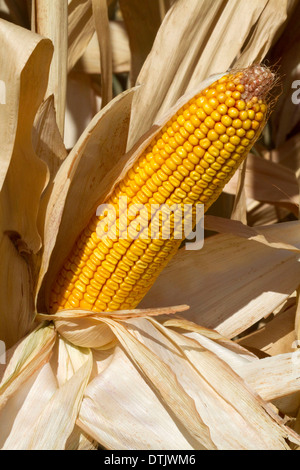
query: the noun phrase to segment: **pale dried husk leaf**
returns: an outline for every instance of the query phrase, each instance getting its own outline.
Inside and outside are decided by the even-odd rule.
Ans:
[[[269,401],[287,396],[300,391],[299,377],[300,365],[300,361],[299,352],[294,352],[292,353],[281,354],[271,357],[263,358],[257,361],[242,366],[238,366],[235,370],[253,389],[255,389],[260,396],[267,401]]]
[[[278,354],[271,358],[265,358],[259,359],[248,351],[242,348],[240,350],[232,347],[235,343],[221,341],[215,337],[204,337],[199,328],[193,330],[189,322],[177,320],[168,320],[163,325],[180,327],[194,332],[191,333],[185,333],[184,336],[194,339],[203,347],[217,355],[221,359],[227,363],[232,369],[266,401],[271,401],[298,392],[300,387],[298,378],[300,362],[298,352],[282,354]],[[294,349],[290,343],[290,350]]]
[[[115,450],[184,449],[191,450],[200,446],[192,438],[188,431],[182,426],[171,411],[166,408],[152,388],[129,358],[124,349],[118,346],[111,354],[109,364],[87,387],[78,419],[78,425],[106,448]],[[102,358],[97,354],[98,363],[102,363]]]
[[[75,423],[78,415],[84,392],[90,377],[93,365],[92,354],[90,350],[76,347],[59,338],[53,360],[49,358],[57,336],[52,326],[45,324],[37,329],[16,348],[3,377],[0,389],[1,395],[0,445],[2,449],[19,450],[63,450],[73,445],[78,449],[87,440],[78,429],[76,438]]]
[[[0,281],[0,339],[5,342],[6,348],[11,347],[28,333],[32,327],[34,316],[34,304],[32,296],[33,287],[32,276],[26,259],[20,254],[7,234],[0,234],[0,254],[1,258]]]
[[[95,27],[92,4],[92,0],[70,0],[68,7],[68,72],[70,72],[77,62],[83,55],[95,31]],[[115,0],[107,0],[108,7]]]
[[[237,374],[215,355],[203,348],[199,348],[196,342],[177,333],[163,327],[152,318],[153,327],[145,320],[138,323],[130,321],[126,322],[133,334],[166,363],[175,373],[179,381],[187,392],[194,400],[199,414],[210,430],[211,438],[218,449],[272,449],[287,448],[284,438],[289,434],[293,434],[268,407],[242,380]],[[194,379],[190,380],[189,366],[192,366]],[[246,431],[242,437],[240,431],[241,426]],[[177,357],[174,362],[174,353]]]
[[[74,427],[82,400],[84,391],[87,385],[92,369],[92,355],[90,351],[82,350],[81,355],[82,366],[69,378],[55,390],[50,398],[39,412],[36,416],[33,425],[31,409],[34,405],[34,400],[39,389],[45,390],[49,393],[51,379],[45,380],[43,384],[40,382],[43,369],[38,376],[36,381],[28,394],[26,398],[26,402],[18,413],[17,418],[14,423],[10,434],[5,443],[3,450],[7,449],[14,450],[64,450],[68,439]],[[76,354],[78,363],[79,352],[77,349]]]
[[[0,449],[6,448],[10,449],[10,445],[15,446],[16,442],[15,437],[21,443],[26,437],[27,433],[31,433],[32,428],[48,402],[57,390],[57,381],[48,361],[45,365],[41,364],[39,369],[34,372],[21,386],[17,387],[12,396],[8,401],[0,413]]]
[[[196,339],[198,343],[206,349],[212,352],[222,359],[233,368],[236,363],[240,365],[252,361],[257,360],[257,356],[237,343],[221,335],[215,330],[211,330],[200,326],[181,317],[174,318],[161,321],[164,326],[170,328],[174,328],[178,331],[185,330],[183,334],[188,337]]]
[[[113,320],[125,320],[129,318],[141,318],[148,316],[168,315],[173,314],[187,310],[188,306],[182,305],[172,307],[152,309],[147,309],[123,310],[112,312],[93,312],[81,310],[73,310],[59,311],[58,313],[49,315],[41,314],[37,315],[37,320],[42,321],[54,321],[57,330],[63,338],[75,345],[82,347],[97,349],[106,349],[110,347],[113,342],[115,342],[115,337],[110,327],[103,323],[103,318],[109,318]]]
[[[18,389],[25,382],[50,358],[55,341],[56,335],[53,326],[47,326],[47,324],[43,324],[26,337],[15,349],[5,371],[0,384],[0,410],[5,406],[7,401]]]

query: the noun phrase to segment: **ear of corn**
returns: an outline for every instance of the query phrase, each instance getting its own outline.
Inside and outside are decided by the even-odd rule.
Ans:
[[[205,212],[219,196],[224,186],[228,182],[259,136],[267,118],[268,106],[265,96],[273,84],[274,77],[270,70],[260,66],[253,66],[243,71],[226,75],[196,96],[180,109],[158,134],[116,188],[107,202],[116,208],[117,225],[108,224],[107,237],[98,237],[106,222],[103,217],[94,216],[79,237],[73,249],[61,270],[51,292],[50,311],[78,308],[96,311],[105,311],[134,308],[142,299],[164,267],[176,252],[182,240],[175,238],[174,217],[172,221],[172,231],[169,239],[154,239],[148,234],[136,238],[127,233],[127,227],[123,225],[118,203],[121,197],[126,197],[129,209],[134,204],[143,205],[148,209],[154,205],[193,204],[204,204]]]

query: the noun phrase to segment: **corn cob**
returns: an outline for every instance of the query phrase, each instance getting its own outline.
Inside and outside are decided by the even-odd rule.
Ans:
[[[143,204],[148,208],[154,204],[204,204],[205,212],[218,197],[225,185],[245,158],[262,131],[269,112],[267,95],[274,82],[274,74],[264,66],[255,65],[244,70],[227,74],[185,104],[156,136],[121,182],[117,185],[107,203],[117,208],[117,225],[108,227],[109,236],[101,238],[97,235],[99,227],[104,222],[102,217],[93,216],[85,230],[81,234],[68,258],[65,262],[52,289],[50,297],[50,308],[51,314],[61,309],[71,309],[78,308],[96,311],[109,311],[135,308],[152,285],[159,274],[179,248],[181,240],[175,239],[173,230],[170,239],[153,239],[147,236],[135,239],[133,236],[119,237],[126,228],[122,226],[119,210],[117,204],[120,197],[127,197],[129,207],[133,204]]]

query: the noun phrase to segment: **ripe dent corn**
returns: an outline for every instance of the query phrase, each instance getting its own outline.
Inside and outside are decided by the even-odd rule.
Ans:
[[[142,203],[149,207],[153,204],[168,204],[189,202],[195,205],[203,202],[205,212],[220,194],[224,186],[233,175],[261,133],[269,112],[268,94],[274,82],[274,76],[270,69],[259,65],[255,65],[244,70],[229,73],[208,87],[183,106],[155,137],[121,182],[117,185],[107,203],[117,206],[119,196],[127,197],[128,205]],[[173,238],[169,239],[152,239],[148,231],[146,237],[142,239],[126,238],[100,239],[97,235],[97,225],[101,219],[95,215],[77,240],[73,249],[58,275],[50,295],[49,306],[51,314],[61,309],[81,308],[96,311],[106,311],[120,309],[135,308],[152,285],[159,274],[179,248],[181,241]],[[117,223],[122,236],[127,228],[118,219]],[[108,233],[115,234],[110,227]]]

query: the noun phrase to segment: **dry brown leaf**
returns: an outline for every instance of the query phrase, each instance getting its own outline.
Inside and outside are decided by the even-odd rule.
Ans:
[[[130,74],[131,84],[135,84],[139,73],[151,49],[161,22],[161,17],[165,12],[160,10],[166,6],[162,5],[160,0],[145,0],[142,2],[139,0],[120,0],[120,6],[129,38],[131,54],[131,70]]]
[[[174,303],[186,303],[192,308],[184,315],[195,322],[206,327],[216,329],[223,335],[231,338],[242,332],[262,318],[268,315],[294,292],[299,283],[300,269],[299,254],[269,247],[257,242],[236,237],[232,235],[217,235],[206,240],[203,249],[198,251],[179,250],[139,306],[143,308],[168,305],[171,297]],[[261,233],[267,237],[275,237],[283,242],[299,247],[299,222],[281,224],[269,227],[260,228]]]
[[[123,23],[115,21],[110,21],[109,25],[110,27],[110,34],[112,46],[112,69],[114,74],[129,72],[130,68],[130,53],[128,37]],[[101,74],[101,69],[99,45],[96,33],[95,32],[83,55],[76,64],[74,68],[75,71],[84,72],[88,74]]]
[[[286,208],[298,215],[299,207],[299,188],[295,173],[287,168],[252,154],[248,154],[245,181],[246,197],[260,201],[278,205]],[[236,194],[238,181],[238,175],[237,172],[223,190],[230,194]]]
[[[67,101],[67,105],[65,119],[65,136],[64,141],[67,149],[72,149],[75,145],[82,134],[88,126],[93,118],[101,108],[101,100],[94,91],[92,85],[92,79],[89,75],[71,71],[68,76]]]
[[[294,81],[299,80],[300,76],[299,71],[300,57],[298,45],[300,37],[298,20],[300,12],[299,2],[294,12],[290,17],[287,25],[282,35],[276,45],[270,52],[270,62],[278,64],[279,70],[279,74],[283,77],[282,84],[281,95],[279,96],[275,111],[271,117],[275,147],[279,147],[284,144],[287,137],[300,119],[300,112],[299,108],[292,98],[292,96],[296,90],[293,86]]]
[[[268,405],[261,400],[243,381],[235,372],[214,354],[207,350],[199,347],[195,341],[163,327],[153,319],[151,319],[152,326],[145,320],[141,322],[131,321],[127,323],[135,336],[167,364],[175,373],[179,381],[194,400],[199,414],[209,428],[212,440],[218,449],[258,449],[285,448],[286,445],[283,438],[289,433],[293,435],[283,424]],[[184,374],[180,373],[182,360],[189,362],[196,373],[192,382],[187,366]],[[179,351],[175,362],[170,352],[174,349]],[[241,435],[239,431],[242,421],[245,432]]]
[[[215,232],[232,234],[232,235],[251,240],[264,244],[273,248],[283,249],[291,251],[296,253],[300,253],[300,249],[297,246],[285,243],[273,237],[269,234],[264,234],[260,227],[251,227],[247,225],[243,224],[237,220],[235,221],[214,216],[206,215],[205,218],[205,228],[210,231],[215,231]]]
[[[270,153],[270,159],[281,164],[282,165],[287,167],[296,173],[300,166],[300,134],[296,134],[296,135],[287,141],[277,148],[273,149]]]

